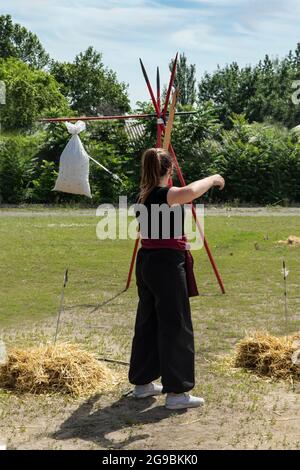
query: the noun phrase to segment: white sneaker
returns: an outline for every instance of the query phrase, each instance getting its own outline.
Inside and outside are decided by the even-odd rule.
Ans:
[[[175,409],[173,410],[179,409],[194,408],[198,407],[203,406],[205,402],[203,398],[199,397],[195,397],[191,395],[184,393],[180,394],[167,394],[165,406],[168,409]]]
[[[133,397],[138,398],[144,398],[152,396],[160,395],[162,392],[162,386],[158,384],[152,383],[148,383],[150,384],[140,385],[136,385],[132,393]]]

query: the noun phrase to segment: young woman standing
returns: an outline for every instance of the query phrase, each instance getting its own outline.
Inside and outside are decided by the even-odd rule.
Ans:
[[[202,406],[204,402],[203,398],[195,397],[187,393],[194,387],[194,340],[189,299],[189,295],[195,295],[195,285],[191,279],[190,259],[187,255],[187,247],[184,231],[184,210],[182,205],[190,202],[204,194],[213,186],[223,189],[225,182],[221,175],[214,175],[194,182],[184,187],[169,187],[168,182],[173,172],[172,158],[168,152],[162,149],[149,149],[143,154],[139,201],[147,210],[147,217],[142,218],[138,210],[137,217],[140,224],[141,244],[136,263],[136,275],[139,299],[130,361],[129,380],[135,387],[133,394],[137,399],[166,393],[166,407],[170,409],[181,409]],[[165,237],[165,211],[154,212],[154,206],[162,207],[167,205],[175,216],[169,218],[170,223]],[[162,386],[152,382],[161,377]]]

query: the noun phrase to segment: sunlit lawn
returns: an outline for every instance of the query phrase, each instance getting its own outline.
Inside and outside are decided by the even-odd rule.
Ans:
[[[96,216],[72,216],[68,215],[36,217],[15,217],[2,215],[0,219],[1,267],[0,315],[1,323],[17,323],[19,319],[37,319],[57,313],[64,271],[69,267],[69,282],[66,292],[66,306],[90,305],[100,303],[124,288],[133,244],[132,240],[127,241],[99,240],[96,235],[96,225],[99,220]],[[216,330],[216,334],[221,338],[230,334],[235,338],[244,327],[262,326],[278,332],[284,327],[283,286],[281,271],[283,256],[290,271],[288,278],[289,311],[291,319],[290,328],[296,327],[298,301],[298,286],[300,282],[300,248],[286,247],[275,243],[291,234],[300,234],[300,220],[297,216],[281,217],[210,216],[205,218],[205,233],[226,286],[226,295],[221,295],[204,250],[194,252],[196,273],[202,296],[192,300],[195,323],[210,328],[214,325],[222,326],[222,334]],[[133,282],[130,290],[121,297],[124,310],[134,312],[135,305],[135,287]]]

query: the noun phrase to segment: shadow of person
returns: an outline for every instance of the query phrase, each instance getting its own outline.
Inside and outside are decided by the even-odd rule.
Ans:
[[[78,438],[92,442],[104,448],[115,449],[122,449],[135,441],[148,438],[149,434],[137,434],[129,433],[129,437],[117,442],[107,437],[111,433],[128,429],[130,432],[131,426],[135,425],[155,423],[167,418],[171,415],[171,411],[162,406],[151,406],[157,401],[152,397],[138,400],[131,397],[123,397],[110,405],[102,408],[100,401],[101,395],[96,394],[86,401],[76,410],[72,414],[51,437],[58,440],[65,440],[74,438]],[[179,413],[186,413],[182,409]]]

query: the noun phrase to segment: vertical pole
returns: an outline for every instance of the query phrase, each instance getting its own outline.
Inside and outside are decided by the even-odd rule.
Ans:
[[[56,343],[59,330],[60,321],[62,312],[64,309],[64,294],[65,290],[68,280],[68,268],[67,268],[64,274],[64,279],[61,294],[60,303],[57,320],[56,327],[56,329],[54,339],[54,346]]]
[[[177,52],[174,60],[171,72],[169,83],[166,95],[166,97],[162,114],[165,119],[166,115],[169,103],[171,93],[175,78],[177,64],[178,56],[178,52]]]
[[[286,334],[288,334],[288,313],[287,294],[287,277],[289,272],[286,268],[285,258],[284,260],[283,258],[283,266],[282,273],[283,271],[284,289],[284,295],[285,313],[285,326]]]
[[[169,112],[168,120],[164,131],[163,147],[165,150],[169,150],[169,148],[171,140],[171,135],[173,127],[175,114],[176,106],[177,101],[179,93],[178,89],[176,89],[173,94]]]
[[[160,112],[161,109],[161,105],[160,86],[160,76],[159,67],[157,67],[156,83],[157,87],[157,105]],[[159,125],[159,123],[157,123],[157,137],[156,146],[157,148],[161,148],[162,146],[162,133],[161,128]]]
[[[134,249],[132,255],[130,266],[127,279],[125,290],[126,292],[130,286],[131,281],[134,267],[136,257],[139,244],[140,236],[139,232],[138,234],[135,242]]]
[[[160,109],[159,109],[153,92],[148,76],[142,61],[140,58],[140,63],[143,75],[146,82],[147,87],[153,104],[157,117],[158,118],[160,118]]]

